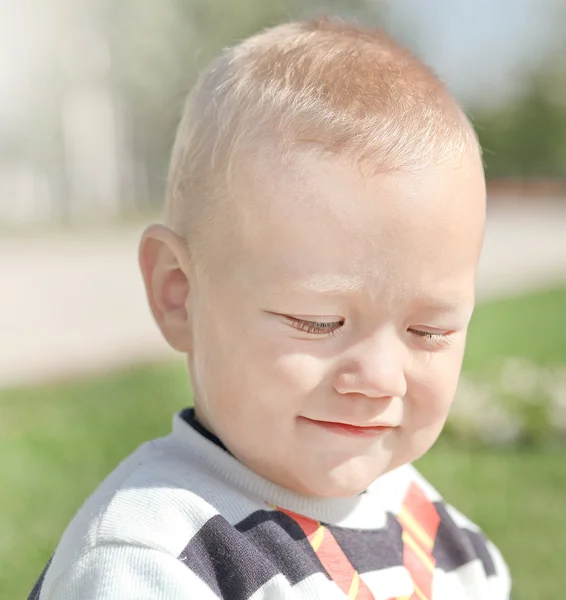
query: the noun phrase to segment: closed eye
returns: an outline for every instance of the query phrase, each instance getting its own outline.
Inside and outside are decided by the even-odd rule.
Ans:
[[[338,332],[344,323],[344,320],[328,321],[318,321],[301,319],[292,316],[284,315],[284,317],[290,325],[299,331],[316,335],[333,335]]]
[[[450,343],[450,339],[449,337],[451,332],[441,333],[437,332],[433,332],[415,329],[409,329],[409,331],[412,335],[421,340],[427,344],[434,347],[440,347],[446,345]]]

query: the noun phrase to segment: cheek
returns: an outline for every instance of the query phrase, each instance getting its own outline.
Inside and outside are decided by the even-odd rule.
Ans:
[[[427,420],[431,421],[441,419],[445,419],[453,400],[458,382],[462,359],[459,353],[447,354],[436,354],[425,364],[416,366],[410,378],[408,393],[412,401],[415,410],[419,412],[419,421]]]
[[[312,355],[276,345],[264,348],[261,358],[264,367],[262,370],[270,381],[276,383],[277,388],[292,392],[298,396],[303,396],[318,388],[324,379],[327,368],[326,361]]]
[[[300,406],[304,403],[304,399],[323,382],[328,366],[325,360],[298,350],[299,341],[279,338],[248,328],[247,334],[235,336],[226,330],[216,327],[202,332],[198,355],[195,355],[195,375],[198,379],[201,397],[216,404],[230,404],[224,409],[233,414],[235,404],[241,408],[245,405],[252,404],[260,411],[271,411],[283,405],[279,400],[284,399],[286,407]]]
[[[214,319],[213,316],[205,315],[195,323],[193,336],[194,340],[194,350],[191,357],[192,363],[191,373],[194,391],[201,403],[212,401],[217,404],[224,398],[229,398],[238,391],[234,387],[238,382],[245,381],[245,373],[241,373],[242,367],[246,360],[245,337],[241,337],[242,343],[237,345],[237,336],[230,335],[231,331],[229,327],[222,323],[221,319]]]
[[[457,355],[451,356],[434,355],[426,364],[414,365],[408,383],[408,394],[405,414],[403,420],[409,435],[406,441],[405,451],[399,457],[402,462],[411,462],[424,454],[435,442],[442,430],[455,394],[459,376],[461,361]]]

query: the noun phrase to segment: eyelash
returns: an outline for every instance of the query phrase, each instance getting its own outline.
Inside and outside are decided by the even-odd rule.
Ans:
[[[321,322],[298,319],[299,318],[288,316],[284,316],[294,328],[304,333],[319,335],[334,335],[338,332],[340,327],[344,324],[343,320],[331,322]]]
[[[416,337],[420,339],[424,339],[431,344],[437,346],[441,346],[445,344],[450,340],[448,334],[439,333],[435,333],[419,330],[409,329],[410,333]]]
[[[344,324],[343,320],[331,322],[321,322],[304,320],[289,316],[284,316],[294,328],[304,333],[316,335],[334,335],[340,331],[340,327]],[[441,346],[448,341],[448,334],[435,333],[419,330],[409,329],[409,332],[416,337],[425,340],[433,345]]]

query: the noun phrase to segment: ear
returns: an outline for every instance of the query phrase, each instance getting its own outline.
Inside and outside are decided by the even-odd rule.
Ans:
[[[156,224],[148,227],[142,235],[139,251],[139,261],[151,310],[156,322],[169,345],[180,352],[187,353],[191,347],[190,319],[188,313],[188,298],[190,289],[189,274],[189,254],[185,241],[163,225]]]

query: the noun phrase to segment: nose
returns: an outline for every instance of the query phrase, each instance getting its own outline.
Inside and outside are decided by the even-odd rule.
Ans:
[[[348,357],[336,372],[334,386],[337,392],[344,395],[351,394],[361,394],[373,398],[405,397],[407,390],[407,383],[405,373],[405,351],[400,341],[383,335],[365,340],[357,345],[348,353]]]

